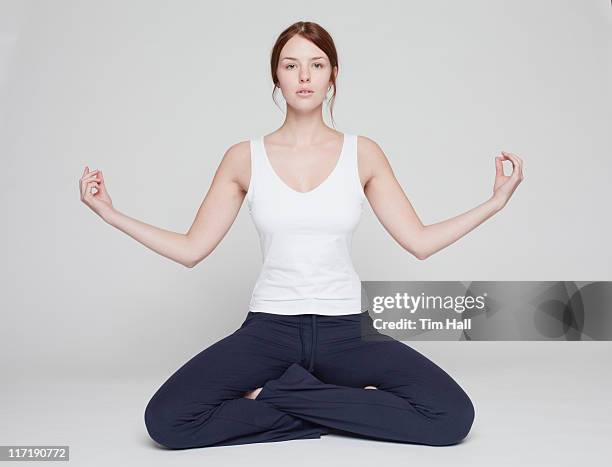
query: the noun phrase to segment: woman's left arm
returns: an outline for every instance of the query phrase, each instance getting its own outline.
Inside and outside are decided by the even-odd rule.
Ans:
[[[375,214],[389,234],[405,249],[422,261],[461,238],[496,213],[503,209],[519,184],[524,180],[522,159],[514,154],[504,152],[495,158],[496,172],[492,196],[486,201],[470,210],[449,219],[430,225],[423,225],[395,176],[386,156],[377,143],[368,138],[360,136],[358,145],[360,165],[366,173],[364,191]],[[507,176],[503,174],[503,160],[509,160],[513,167],[511,175]]]

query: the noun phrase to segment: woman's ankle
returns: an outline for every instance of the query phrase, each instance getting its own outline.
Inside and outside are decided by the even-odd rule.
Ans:
[[[245,394],[243,397],[251,399],[256,399],[262,389],[262,387],[255,389],[246,393]]]

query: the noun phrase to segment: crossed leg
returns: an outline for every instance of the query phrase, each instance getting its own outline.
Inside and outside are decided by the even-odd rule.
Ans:
[[[299,337],[280,324],[276,327],[264,321],[254,321],[199,353],[176,371],[154,394],[145,410],[145,423],[150,436],[158,443],[174,449],[318,438],[333,429],[377,439],[434,445],[454,444],[464,438],[470,430],[474,416],[474,408],[467,394],[447,373],[415,350],[398,341],[365,342],[351,330],[351,337],[334,338],[333,346],[322,342],[314,376],[296,362],[300,361]],[[259,386],[261,390],[253,400],[244,396]],[[372,385],[380,390],[362,390]]]
[[[173,449],[243,444],[317,438],[329,432],[325,428],[281,411],[263,402],[242,397],[247,391],[281,375],[298,356],[293,335],[272,335],[263,328],[261,323],[253,323],[249,326],[243,327],[199,353],[177,370],[157,391],[147,405],[144,416],[145,424],[151,438],[161,445]]]
[[[256,400],[261,400],[285,412],[308,421],[333,429],[377,439],[439,446],[455,444],[467,436],[474,420],[474,408],[470,399],[461,387],[442,369],[417,351],[399,341],[365,342],[356,338],[348,341],[345,350],[335,346],[333,358],[319,357],[315,376],[297,364],[292,364],[280,378],[265,383]],[[361,386],[368,383],[375,383],[378,391],[364,391]]]

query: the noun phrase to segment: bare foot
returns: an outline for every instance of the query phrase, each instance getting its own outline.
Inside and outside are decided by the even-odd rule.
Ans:
[[[258,396],[262,389],[262,387],[253,390],[246,393],[245,393],[244,397],[250,399],[254,399]],[[363,388],[366,389],[377,389],[377,387],[373,386],[367,386]]]
[[[249,399],[255,399],[261,391],[262,389],[262,387],[253,390],[246,393],[245,393],[244,397],[248,398]]]

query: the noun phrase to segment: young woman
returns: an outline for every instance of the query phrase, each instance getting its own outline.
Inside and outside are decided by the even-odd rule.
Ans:
[[[332,37],[316,23],[298,21],[280,34],[272,51],[271,64],[272,80],[286,99],[286,117],[282,126],[271,134],[235,144],[227,150],[191,227],[186,234],[166,231],[131,218],[114,209],[101,170],[85,170],[80,180],[81,200],[107,222],[159,254],[192,268],[208,256],[229,230],[245,198],[260,237],[264,263],[254,288],[246,319],[237,331],[207,348],[180,367],[153,395],[143,415],[149,435],[161,445],[175,449],[315,438],[333,432],[375,439],[440,446],[454,444],[466,437],[474,420],[474,406],[465,392],[444,370],[410,347],[398,341],[363,339],[362,320],[372,320],[361,304],[361,284],[350,259],[351,238],[366,198],[384,227],[401,246],[421,260],[458,240],[504,207],[523,177],[521,157],[504,152],[496,158],[496,173],[492,197],[484,203],[456,217],[431,225],[423,225],[406,197],[380,147],[369,138],[331,130],[322,119],[322,106],[331,88],[335,98],[338,60]],[[501,161],[508,160],[514,165],[511,176],[504,175]]]

